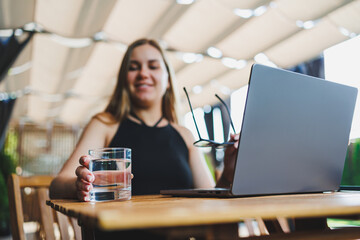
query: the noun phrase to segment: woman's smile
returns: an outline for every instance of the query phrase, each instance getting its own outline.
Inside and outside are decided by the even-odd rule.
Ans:
[[[137,90],[146,90],[150,88],[154,87],[154,84],[147,82],[138,82],[140,83],[135,83],[135,86]]]

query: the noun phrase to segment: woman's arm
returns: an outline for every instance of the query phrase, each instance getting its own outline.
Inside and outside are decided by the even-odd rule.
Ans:
[[[91,185],[91,181],[86,180],[94,180],[93,176],[87,169],[89,161],[89,158],[85,156],[81,158],[80,157],[86,154],[89,149],[102,148],[108,144],[109,126],[102,121],[94,117],[85,128],[76,147],[68,160],[66,161],[58,175],[52,182],[50,186],[50,198],[82,198],[79,195],[79,189],[83,189],[87,193]]]
[[[191,132],[186,128],[181,126],[176,125],[175,127],[183,138],[187,146],[189,153],[189,162],[193,177],[194,181],[194,184],[196,188],[210,188],[215,186],[215,183],[213,178],[207,165],[204,157],[200,150],[193,145],[194,140],[195,141],[193,136]]]

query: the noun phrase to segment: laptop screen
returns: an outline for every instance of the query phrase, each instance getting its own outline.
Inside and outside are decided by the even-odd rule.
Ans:
[[[252,68],[243,120],[232,192],[235,195],[279,194],[283,193],[316,192],[337,190],[340,186],[357,92],[355,88],[288,71],[255,64]]]

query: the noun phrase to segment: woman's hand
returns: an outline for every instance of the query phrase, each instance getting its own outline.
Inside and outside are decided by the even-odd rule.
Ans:
[[[240,134],[230,134],[230,142],[234,142],[234,144],[227,147],[225,151],[224,162],[224,168],[221,176],[216,185],[218,187],[229,187],[230,183],[232,183],[234,175],[234,171],[236,159],[236,156],[239,143],[239,138]]]
[[[226,170],[228,169],[233,171],[235,166],[237,150],[238,149],[239,139],[240,134],[230,134],[230,142],[234,142],[234,144],[227,147],[225,151],[224,162],[224,170]]]
[[[76,172],[77,177],[76,184],[76,193],[79,200],[84,201],[90,201],[90,192],[92,189],[94,184],[100,185],[110,183],[108,182],[122,183],[126,182],[129,183],[130,179],[133,179],[133,174],[127,171],[121,172],[112,172],[110,171],[105,173],[101,171],[95,172],[93,173],[89,171],[89,165],[91,158],[89,155],[85,155],[79,158],[79,162],[81,166],[77,167]]]
[[[82,201],[90,201],[90,197],[89,193],[93,187],[92,184],[94,182],[95,178],[92,172],[89,171],[89,164],[91,159],[89,155],[85,155],[81,157],[80,156],[79,162],[81,166],[77,167],[76,171],[75,172],[77,176],[76,184],[77,194],[78,199]]]

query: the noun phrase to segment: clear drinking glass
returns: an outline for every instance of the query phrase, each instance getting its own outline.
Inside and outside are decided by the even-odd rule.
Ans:
[[[100,148],[102,149],[89,150],[89,154],[92,159],[89,165],[89,170],[94,174],[95,178],[93,184],[93,188],[90,192],[90,201],[94,202],[97,201],[122,200],[127,200],[131,199],[131,149],[127,148]]]

